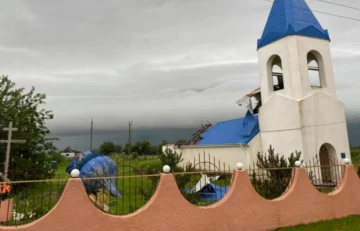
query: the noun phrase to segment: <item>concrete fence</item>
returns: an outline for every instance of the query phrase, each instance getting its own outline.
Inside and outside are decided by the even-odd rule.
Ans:
[[[173,175],[169,174],[162,174],[156,191],[152,198],[143,208],[132,214],[124,216],[114,216],[103,213],[92,204],[80,179],[73,179],[69,180],[62,197],[56,206],[46,215],[33,223],[16,227],[8,227],[0,226],[0,231],[7,230],[42,231],[62,231],[66,230],[83,231],[131,231],[150,230],[159,231],[180,230],[187,231],[192,230],[205,231],[246,230],[252,231],[270,230],[280,227],[309,223],[360,214],[360,184],[358,175],[352,165],[344,165],[344,178],[340,185],[335,191],[328,195],[320,193],[312,184],[303,168],[294,168],[292,181],[286,191],[281,197],[274,200],[267,200],[258,195],[254,189],[245,171],[234,171],[230,190],[221,201],[207,207],[196,207],[185,200],[179,190]]]

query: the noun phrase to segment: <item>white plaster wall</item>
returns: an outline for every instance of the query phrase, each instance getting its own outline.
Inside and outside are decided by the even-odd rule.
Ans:
[[[259,122],[260,130],[264,132],[265,131],[283,130],[296,129],[300,129],[301,125],[300,110],[298,102],[288,98],[281,96],[277,95],[273,95],[260,109],[259,116]]]
[[[347,157],[351,159],[346,121],[345,111],[343,103],[324,92],[318,91],[302,101],[301,106],[303,116],[304,132],[304,139],[306,140],[304,148],[309,158],[314,155],[319,153],[320,148],[325,142],[330,144],[336,149],[336,157],[341,161],[341,153],[345,153]]]
[[[248,145],[249,145],[247,156],[247,161],[245,167],[247,168],[249,165],[252,166],[254,162],[256,165],[257,159],[257,155],[260,151],[261,154],[264,154],[261,141],[261,134],[259,133],[250,141]]]
[[[229,145],[227,146],[183,146],[179,149],[176,148],[177,152],[181,152],[184,160],[180,166],[189,162],[193,164],[195,159],[195,163],[199,163],[199,153],[200,155],[200,161],[204,161],[204,152],[205,154],[205,160],[208,161],[210,154],[210,159],[213,164],[215,157],[215,162],[217,167],[219,167],[219,160],[220,162],[221,171],[224,167],[224,162],[226,170],[230,168],[232,170],[236,168],[236,163],[240,162],[247,166],[248,162],[247,161],[247,155],[249,147],[245,146],[235,145]],[[214,170],[212,166],[210,170]]]
[[[263,104],[268,101],[272,95],[282,95],[293,99],[300,100],[318,89],[310,87],[307,60],[307,55],[309,51],[316,50],[321,54],[323,62],[318,65],[322,67],[321,72],[327,83],[325,90],[327,93],[336,97],[336,93],[334,83],[333,70],[333,66],[331,57],[330,44],[328,41],[319,39],[300,36],[287,36],[258,50],[258,54],[262,99]],[[284,80],[284,90],[273,92],[269,87],[269,82],[271,78],[269,75],[269,68],[268,61],[273,55],[277,55],[281,57]]]
[[[322,144],[329,143],[334,146],[338,159],[343,151],[350,158],[350,152],[344,105],[336,99],[335,83],[333,73],[333,67],[329,41],[319,39],[300,36],[288,36],[258,50],[262,99],[263,105],[260,109],[259,119],[261,134],[261,144],[264,152],[266,152],[270,144],[274,147],[276,152],[282,155],[289,155],[296,150],[301,151],[304,159],[311,159],[318,153]],[[321,88],[312,88],[310,84],[308,71],[307,54],[313,50],[319,53],[318,59],[320,72],[320,77],[327,83]],[[270,66],[268,62],[274,54],[280,56],[282,63],[282,67],[284,79],[284,90],[273,92],[269,83],[272,79]]]
[[[296,151],[300,151],[300,152],[304,153],[303,146],[303,137],[301,129],[295,129],[293,130],[284,131],[268,132],[263,132],[261,133],[262,145],[263,152],[267,154],[270,146],[270,144],[275,151],[275,152],[282,156],[288,157],[289,156]]]
[[[319,61],[320,74],[322,74],[326,81],[326,85],[321,89],[325,92],[334,97],[336,97],[336,91],[333,70],[333,65],[330,47],[330,42],[325,40],[300,36],[296,36],[297,42],[298,52],[299,58],[300,56],[299,62],[301,74],[302,87],[303,91],[303,98],[317,90],[316,88],[311,88],[309,81],[308,67],[307,60],[307,55],[309,52],[314,50],[320,53],[322,59],[322,63],[320,63],[321,60],[317,60]]]

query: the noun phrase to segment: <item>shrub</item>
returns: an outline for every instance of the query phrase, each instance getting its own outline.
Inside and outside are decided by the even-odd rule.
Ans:
[[[288,186],[291,178],[292,170],[289,168],[294,167],[296,161],[300,160],[301,152],[295,151],[295,155],[293,152],[287,159],[283,156],[279,158],[279,154],[275,154],[274,150],[271,145],[268,151],[268,155],[261,155],[259,152],[257,155],[257,162],[256,166],[258,167],[260,171],[253,171],[251,175],[251,180],[257,192],[264,197],[268,199],[273,199],[281,196]],[[282,169],[276,169],[280,167]],[[258,174],[262,174],[261,176]],[[270,169],[272,170],[265,170]]]
[[[50,161],[55,161],[59,164],[62,162],[66,161],[66,157],[63,156],[59,153],[54,153],[50,155]]]
[[[168,148],[159,156],[162,166],[166,165],[170,166],[172,172],[174,172],[177,167],[177,165],[183,161],[182,157],[182,153],[178,154],[179,153],[175,152],[171,149]]]
[[[131,154],[131,158],[135,160],[138,158],[138,153],[136,152],[132,152]]]

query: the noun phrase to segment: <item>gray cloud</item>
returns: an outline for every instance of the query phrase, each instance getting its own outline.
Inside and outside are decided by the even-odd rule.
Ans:
[[[48,98],[46,107],[54,111],[55,119],[48,124],[55,131],[87,129],[91,117],[95,118],[97,127],[107,129],[124,128],[129,120],[133,120],[137,127],[196,126],[207,120],[212,122],[243,116],[244,110],[235,104],[236,100],[259,85],[259,79],[256,48],[256,40],[260,37],[272,4],[264,1],[208,0],[142,0],[108,0],[101,3],[95,0],[63,1],[30,0],[24,1],[13,0],[0,2],[0,73],[7,74],[20,86],[28,87],[35,86],[37,91],[46,93]],[[334,17],[320,14],[316,14],[322,25],[329,30],[332,40],[332,48],[335,76],[339,99],[343,101],[352,114],[357,115],[358,96],[360,49],[357,39],[360,35],[359,22]],[[356,18],[359,12],[332,6],[316,1],[308,1],[310,6],[314,9]],[[344,4],[358,6],[356,0],[346,0]]]

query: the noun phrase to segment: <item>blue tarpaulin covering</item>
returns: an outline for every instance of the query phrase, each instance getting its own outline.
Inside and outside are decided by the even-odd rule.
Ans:
[[[260,132],[258,120],[258,116],[255,116],[248,111],[245,118],[236,119],[227,121],[220,122],[216,124],[209,129],[204,133],[200,135],[203,139],[198,142],[197,145],[215,145],[238,144],[245,144],[249,143],[252,139],[254,137]]]
[[[321,39],[330,40],[330,38],[327,30],[324,30],[304,0],[275,0],[272,7],[266,26],[262,35],[261,39],[258,40],[258,49],[262,47],[278,40],[289,35],[299,35]]]
[[[115,162],[111,159],[99,153],[93,153],[88,151],[81,154],[77,154],[72,161],[67,167],[66,171],[70,174],[73,169],[78,169],[80,172],[80,177],[83,179],[89,177],[106,177],[117,176],[117,166]],[[97,190],[102,189],[109,191],[113,196],[121,197],[121,195],[116,188],[116,178],[107,178],[105,179],[87,180],[83,180],[84,185],[88,193],[95,193]]]
[[[222,199],[228,191],[230,186],[219,186],[215,184],[209,184],[201,191],[199,193],[201,197],[201,200],[206,201],[218,201]],[[187,188],[186,193],[193,193],[193,189],[188,189]]]

